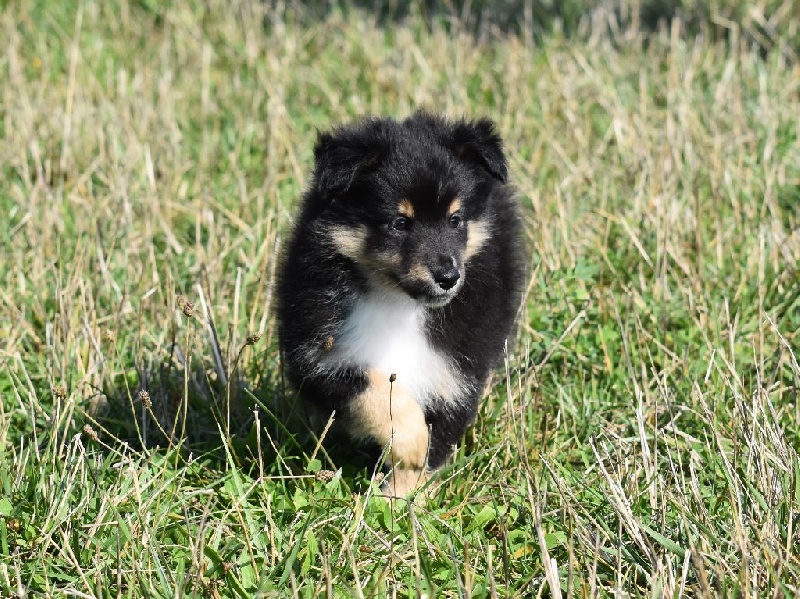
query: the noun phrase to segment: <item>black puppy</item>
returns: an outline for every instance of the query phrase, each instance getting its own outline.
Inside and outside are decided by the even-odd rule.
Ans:
[[[280,270],[278,286],[279,337],[287,376],[302,397],[327,414],[336,411],[336,418],[353,437],[388,446],[392,476],[386,480],[389,492],[404,495],[425,480],[429,472],[441,466],[476,415],[480,398],[493,368],[499,364],[520,303],[523,284],[521,225],[516,201],[507,183],[507,168],[501,140],[489,120],[451,122],[422,112],[401,122],[388,119],[371,119],[321,135],[315,149],[315,169]]]

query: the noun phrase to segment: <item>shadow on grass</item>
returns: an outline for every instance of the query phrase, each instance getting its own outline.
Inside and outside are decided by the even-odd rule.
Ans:
[[[104,391],[108,402],[93,416],[102,431],[106,446],[142,452],[177,450],[187,460],[201,459],[210,469],[224,470],[233,465],[254,477],[291,477],[310,474],[321,470],[341,470],[344,477],[354,482],[368,480],[381,454],[377,448],[357,446],[336,428],[310,412],[308,407],[297,399],[295,391],[283,381],[276,347],[259,347],[258,340],[252,338],[240,346],[229,360],[187,355],[174,335],[169,347],[145,366],[136,365],[136,375]],[[243,359],[247,351],[255,352],[249,361]],[[218,348],[209,355],[223,355]]]
[[[430,26],[436,24],[445,28],[457,27],[461,31],[467,31],[479,38],[497,33],[529,36],[536,41],[556,33],[567,38],[604,33],[611,39],[632,26],[647,34],[669,29],[674,21],[680,23],[683,35],[689,38],[705,36],[719,42],[741,32],[764,58],[776,49],[794,64],[800,52],[800,36],[781,15],[791,13],[793,0],[766,0],[758,13],[753,13],[750,3],[739,0],[644,0],[634,3],[612,0],[358,0],[331,2],[301,2],[294,0],[285,4],[284,8],[308,23],[326,19],[334,10],[346,14],[354,8],[373,17],[379,26],[389,27],[418,15]],[[270,30],[271,22],[268,18],[264,24]]]

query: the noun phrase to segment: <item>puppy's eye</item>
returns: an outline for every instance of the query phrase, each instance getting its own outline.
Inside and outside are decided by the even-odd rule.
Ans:
[[[449,226],[452,228],[458,228],[462,224],[463,220],[460,214],[456,213],[451,215],[448,221]]]
[[[410,218],[405,216],[401,216],[396,218],[390,222],[390,228],[397,231],[407,231],[411,229],[412,222]]]

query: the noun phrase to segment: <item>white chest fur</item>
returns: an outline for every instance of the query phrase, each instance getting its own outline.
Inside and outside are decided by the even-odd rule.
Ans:
[[[464,392],[464,384],[450,359],[435,350],[428,341],[425,331],[425,308],[404,294],[391,292],[375,292],[360,299],[343,324],[331,350],[322,361],[324,366],[337,368],[355,366],[380,373],[388,378],[392,374],[396,375],[395,385],[402,386],[423,408],[435,401],[455,402]]]

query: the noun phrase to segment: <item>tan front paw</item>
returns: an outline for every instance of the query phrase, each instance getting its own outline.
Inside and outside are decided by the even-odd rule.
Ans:
[[[425,484],[430,477],[430,473],[425,469],[415,469],[395,468],[382,484],[382,491],[385,496],[390,497],[404,497]]]

